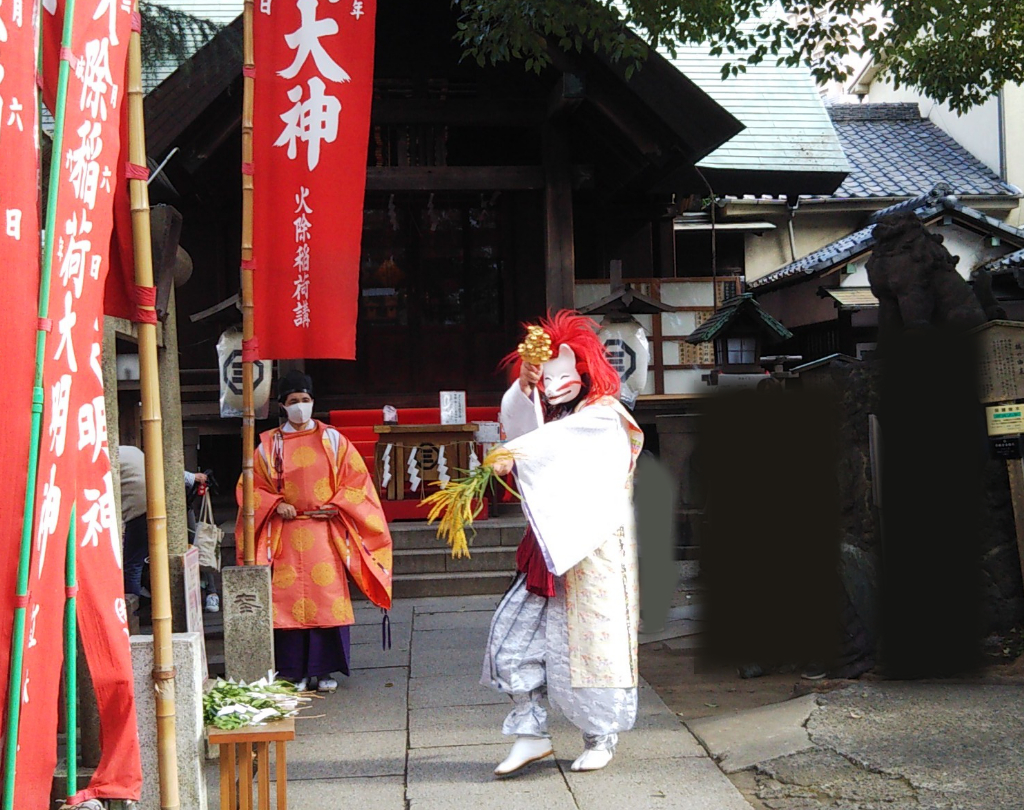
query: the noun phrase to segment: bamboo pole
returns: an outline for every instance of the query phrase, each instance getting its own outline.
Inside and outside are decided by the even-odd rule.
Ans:
[[[67,541],[65,585],[66,589],[65,615],[64,619],[65,629],[65,667],[66,735],[66,783],[67,797],[77,794],[78,775],[77,758],[78,754],[77,737],[77,636],[76,598],[77,582],[76,569],[77,565],[76,506],[73,502]]]
[[[155,692],[160,803],[162,810],[179,810],[175,710],[175,673],[172,643],[172,620],[169,579],[162,425],[157,358],[156,323],[138,323],[142,425],[145,460],[148,534],[154,653],[153,675]],[[154,285],[149,209],[148,185],[144,179],[129,179],[135,265],[135,284],[144,289]],[[129,161],[133,165],[146,166],[146,156],[142,81],[141,37],[138,31],[133,30],[129,41],[128,64]],[[155,311],[155,304],[139,308],[145,311]],[[134,0],[133,11],[138,14],[138,0]]]
[[[46,339],[43,323],[48,317],[51,274],[56,223],[57,196],[61,175],[67,91],[70,72],[69,61],[61,59],[59,66],[46,214],[44,228],[44,242],[40,272],[38,311],[40,322],[36,335],[34,380],[33,384],[29,454],[17,577],[16,604],[13,619],[3,771],[2,810],[13,810],[14,804],[24,656],[24,645],[32,532],[44,398],[43,379]],[[66,0],[62,34],[62,49],[71,49],[75,0]]]
[[[245,565],[255,565],[253,455],[255,444],[255,421],[253,379],[253,362],[246,357],[245,346],[255,337],[253,320],[254,304],[252,260],[253,214],[253,175],[244,167],[251,167],[253,162],[254,60],[253,26],[254,20],[254,0],[245,0],[243,15],[244,28],[243,41],[243,67],[242,158],[243,167],[242,181],[241,305],[243,326],[243,415],[242,419],[243,559]]]

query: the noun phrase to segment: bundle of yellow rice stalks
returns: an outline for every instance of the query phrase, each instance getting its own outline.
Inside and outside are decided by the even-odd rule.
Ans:
[[[497,446],[486,455],[481,466],[471,472],[466,477],[437,484],[442,488],[422,501],[429,507],[428,522],[432,523],[440,517],[437,535],[451,547],[453,558],[470,557],[466,530],[472,530],[472,524],[482,511],[482,499],[490,487],[492,480],[497,482],[518,498],[519,494],[500,477],[494,473],[493,466],[496,461],[514,455],[502,446]]]

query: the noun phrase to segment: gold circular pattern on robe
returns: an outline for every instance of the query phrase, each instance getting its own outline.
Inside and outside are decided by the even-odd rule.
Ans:
[[[393,556],[391,547],[386,546],[371,553],[372,558],[390,572],[392,567]]]
[[[292,565],[286,564],[278,564],[274,566],[272,582],[273,588],[285,589],[289,588],[295,583],[297,576],[296,570]]]
[[[293,481],[285,481],[283,488],[283,496],[286,503],[293,504],[299,500],[300,494],[298,485]]]
[[[334,582],[336,578],[336,572],[334,566],[326,562],[320,562],[313,566],[311,572],[311,579],[317,586],[325,587]]]
[[[352,623],[354,617],[351,602],[344,597],[337,597],[332,604],[332,615],[335,621],[342,623]]]
[[[317,611],[316,603],[312,600],[307,598],[303,598],[296,601],[292,608],[292,615],[295,621],[303,624],[311,622],[315,619]]]
[[[362,473],[366,473],[367,469],[363,458],[354,449],[348,456],[349,464],[355,472]]]
[[[291,530],[289,538],[292,546],[296,551],[301,552],[307,551],[312,548],[315,540],[315,536],[313,530],[307,527],[299,526]]]
[[[313,488],[314,498],[318,504],[326,504],[333,497],[333,492],[328,478],[324,477],[316,481]]]
[[[347,501],[353,505],[357,505],[363,503],[366,497],[365,490],[355,487],[345,487],[345,496]]]
[[[308,446],[299,446],[291,454],[290,461],[293,466],[299,468],[303,468],[311,466],[316,462],[317,458],[316,450]]]
[[[375,533],[383,533],[384,529],[384,521],[377,515],[370,515],[365,518],[365,525]]]
[[[258,512],[261,507],[262,503],[262,492],[258,489],[254,488],[253,495],[253,506],[254,510]]]

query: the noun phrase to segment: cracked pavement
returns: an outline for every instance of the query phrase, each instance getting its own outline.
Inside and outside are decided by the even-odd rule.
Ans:
[[[1017,685],[893,682],[854,685],[820,696],[804,725],[814,748],[758,763],[753,772],[753,785],[746,784],[748,795],[769,810],[877,810],[881,808],[945,810],[1007,810],[1020,807],[1024,788],[1024,688]]]

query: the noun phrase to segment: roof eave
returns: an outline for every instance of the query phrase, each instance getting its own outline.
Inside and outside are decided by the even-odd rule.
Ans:
[[[800,198],[800,214],[815,215],[830,215],[838,213],[858,213],[883,209],[916,198],[911,196],[866,197],[828,197]],[[1009,213],[1019,206],[1021,199],[1021,194],[1007,195],[958,195],[959,199],[969,207],[985,212]],[[778,208],[781,214],[786,211],[786,199],[753,199],[733,198],[728,200],[722,211],[724,215],[735,216],[754,215],[763,216],[765,208]]]

